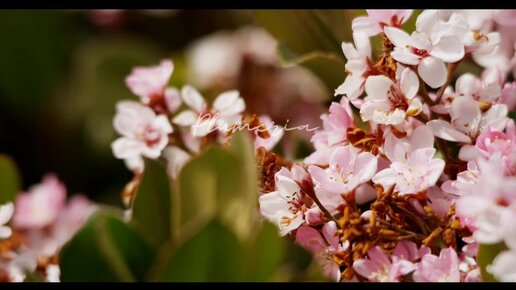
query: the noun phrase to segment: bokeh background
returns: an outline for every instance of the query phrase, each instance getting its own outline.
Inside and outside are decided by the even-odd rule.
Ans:
[[[157,64],[163,58],[172,59],[176,65],[171,84],[181,86],[186,83],[193,83],[210,97],[220,90],[238,88],[248,104],[248,112],[270,115],[277,123],[320,125],[319,115],[323,113],[334,88],[343,80],[335,79],[332,88],[315,77],[308,70],[292,65],[285,69],[277,58],[275,41],[266,31],[256,27],[262,23],[275,26],[274,21],[288,17],[291,24],[303,26],[309,25],[296,13],[268,11],[213,10],[209,11],[197,10],[63,10],[47,11],[0,11],[0,34],[3,40],[0,49],[0,151],[13,157],[21,171],[24,188],[39,182],[45,173],[54,171],[67,186],[69,193],[83,193],[98,202],[121,206],[120,191],[132,176],[121,160],[114,159],[109,145],[117,136],[112,127],[116,101],[124,99],[136,99],[125,86],[124,79],[133,66]],[[284,139],[281,149],[288,158],[303,157],[310,150],[309,135],[298,132]],[[341,41],[351,38],[349,21],[355,12],[335,10],[324,14],[324,20],[331,24]],[[301,33],[295,34],[284,31],[285,26],[277,24],[278,30],[300,40],[301,48],[318,40],[306,40]],[[336,67],[344,73],[344,67],[337,63]]]

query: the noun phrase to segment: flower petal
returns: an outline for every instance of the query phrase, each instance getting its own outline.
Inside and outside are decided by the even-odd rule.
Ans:
[[[405,68],[402,73],[400,82],[401,90],[407,99],[412,99],[417,93],[419,89],[419,80],[415,72],[413,71],[409,68]]]
[[[190,108],[199,113],[201,113],[205,111],[207,107],[207,105],[204,99],[200,93],[194,87],[189,85],[186,85],[182,88],[181,92],[181,96],[183,100]]]
[[[402,30],[398,28],[388,26],[384,28],[384,31],[387,37],[395,46],[400,48],[404,48],[407,46],[411,45],[411,38],[409,34]]]
[[[432,57],[424,57],[418,66],[418,72],[421,77],[426,84],[433,88],[437,88],[441,86],[445,83],[447,75],[447,70],[445,64],[440,60],[436,58]]]
[[[471,143],[471,138],[466,135],[458,131],[449,123],[442,120],[432,120],[426,124],[432,131],[435,136],[448,141],[467,143]]]
[[[460,60],[464,57],[465,52],[464,47],[460,40],[457,36],[443,36],[439,41],[433,48],[430,52],[430,56],[431,55],[445,62],[451,63],[456,62]]]

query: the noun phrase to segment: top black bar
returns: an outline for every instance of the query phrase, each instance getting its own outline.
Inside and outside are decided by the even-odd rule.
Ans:
[[[0,0],[0,9],[19,9],[23,8],[34,9],[144,9],[235,9],[401,9],[496,9],[516,9],[516,1],[504,0],[475,1],[453,0],[435,0],[429,1],[421,0],[417,1],[399,0],[384,0],[380,1],[366,0],[144,0],[70,0],[66,1],[38,0]]]

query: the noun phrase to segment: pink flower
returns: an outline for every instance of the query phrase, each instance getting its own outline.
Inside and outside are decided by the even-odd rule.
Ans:
[[[417,75],[409,68],[405,68],[401,74],[399,84],[394,84],[388,77],[381,75],[368,77],[365,84],[365,90],[367,95],[360,109],[360,114],[363,121],[373,121],[378,124],[393,125],[398,125],[402,123],[407,116],[417,116],[422,110],[422,103],[416,96],[419,86],[419,81]]]
[[[342,45],[342,49],[347,61],[345,67],[348,75],[345,79],[344,83],[339,86],[335,91],[335,95],[345,95],[348,99],[352,101],[358,98],[364,91],[364,84],[366,80],[365,73],[370,70],[373,63],[371,59],[371,50],[370,41],[367,35],[359,32],[353,32],[354,44],[343,42]]]
[[[505,84],[502,91],[502,95],[499,99],[500,104],[505,104],[508,108],[509,111],[513,111],[516,107],[516,81],[513,81],[513,82]]]
[[[401,241],[396,247],[391,258],[385,254],[380,247],[376,246],[367,251],[368,259],[361,259],[357,260],[353,263],[353,267],[356,272],[370,281],[379,282],[399,282],[399,277],[408,274],[416,269],[416,265],[411,261],[418,259],[422,253],[427,251],[424,247],[419,251],[414,243],[406,241]]]
[[[168,134],[172,133],[173,129],[169,121],[165,115],[156,116],[153,110],[137,102],[131,101],[122,101],[117,104],[117,113],[114,119],[114,126],[117,132],[123,135],[112,143],[112,149],[116,158],[130,160],[141,160],[141,156],[153,159],[158,158],[165,147],[168,143]],[[135,162],[137,168],[130,169],[137,169],[143,162]]]
[[[162,60],[160,65],[147,67],[138,67],[134,68],[129,76],[125,79],[127,85],[134,94],[140,97],[141,102],[147,105],[151,103],[151,101],[163,98],[170,112],[174,112],[180,106],[181,102],[177,90],[173,88],[167,88],[168,83],[173,71],[174,67],[173,63],[168,60]]]
[[[335,149],[330,157],[329,168],[326,170],[316,166],[309,166],[308,170],[317,184],[324,190],[336,195],[346,194],[354,190],[357,186],[370,180],[376,172],[377,166],[377,158],[369,152],[365,152],[359,153],[358,150],[350,145]]]
[[[282,236],[286,235],[303,224],[304,220],[304,211],[306,211],[306,206],[303,201],[301,193],[301,189],[297,182],[293,180],[294,176],[286,169],[275,174],[275,181],[276,191],[264,194],[259,197],[260,211],[263,216],[278,227]]]
[[[395,60],[404,64],[417,66],[418,73],[426,84],[433,88],[441,87],[446,82],[446,69],[445,62],[450,63],[456,62],[462,59],[465,53],[464,46],[461,42],[461,38],[453,33],[452,31],[456,30],[456,26],[444,27],[436,12],[427,10],[420,14],[416,22],[416,31],[410,35],[398,28],[392,27],[385,27],[384,30],[387,37],[393,43],[395,47],[391,55]]]
[[[456,202],[456,215],[460,218],[462,223],[466,225],[471,229],[476,231],[482,228],[478,235],[476,239],[480,238],[483,241],[497,241],[503,236],[504,228],[500,222],[508,218],[501,218],[511,212],[504,214],[506,208],[499,204],[510,204],[516,201],[516,195],[514,190],[516,187],[516,178],[505,175],[505,170],[500,153],[496,153],[487,160],[480,158],[476,161],[478,169],[470,168],[471,175],[464,179],[449,183],[443,184],[443,190],[462,195]],[[465,175],[470,173],[459,173]]]
[[[323,122],[323,130],[316,132],[311,140],[314,143],[323,143],[329,146],[342,145],[347,138],[347,129],[354,126],[353,114],[348,102],[344,100],[342,103],[332,102],[329,109],[329,114],[323,114],[321,118]]]
[[[506,133],[492,130],[489,128],[481,134],[478,137],[474,146],[470,145],[463,145],[459,153],[459,158],[466,161],[475,160],[481,156],[485,158],[488,158],[496,153],[501,153],[502,158],[507,171],[511,174],[516,174],[516,129],[513,119],[508,119],[506,127]]]
[[[163,152],[164,157],[167,161],[167,172],[169,176],[173,179],[177,178],[182,167],[191,159],[191,155],[177,146],[170,146],[165,148]]]
[[[367,10],[368,16],[357,17],[353,20],[352,24],[352,28],[353,32],[362,32],[369,36],[374,36],[382,32],[385,26],[401,27],[410,17],[413,11],[411,10]]]
[[[188,85],[183,87],[181,92],[181,96],[184,102],[190,109],[185,110],[178,114],[173,120],[175,124],[186,127],[190,127],[193,137],[203,137],[214,131],[219,131],[224,134],[230,129],[232,125],[240,124],[241,120],[241,114],[245,109],[245,103],[237,91],[228,91],[220,94],[213,103],[213,109],[210,109],[203,97],[194,87]]]
[[[12,202],[8,202],[8,203],[1,205],[0,206],[0,240],[5,239],[10,237],[12,233],[11,229],[7,224],[12,217],[14,213],[14,206]]]
[[[469,96],[459,96],[452,102],[450,110],[451,123],[443,120],[430,120],[427,124],[432,130],[435,136],[448,141],[466,143],[471,143],[473,138],[475,138],[486,129],[490,127],[494,130],[502,131],[505,126],[507,119],[506,117],[508,112],[507,107],[502,104],[493,105],[487,112],[482,113],[476,101]]]
[[[58,216],[60,211],[64,207],[66,198],[66,190],[64,185],[59,181],[55,175],[51,174],[44,177],[42,183],[34,186],[27,193],[23,193],[17,196],[15,203],[15,211],[13,219],[14,226],[21,229],[39,229],[52,224]]]
[[[460,76],[457,80],[455,86],[456,93],[459,95],[471,96],[480,101],[490,102],[494,102],[500,97],[502,93],[502,89],[499,82],[494,82],[484,79],[480,79],[472,74],[467,73]]]
[[[446,249],[441,250],[439,257],[429,253],[423,256],[413,276],[414,281],[419,282],[460,282],[459,260],[457,254],[453,248],[446,248]]]
[[[344,248],[340,245],[335,222],[331,221],[322,226],[322,235],[318,231],[311,227],[303,226],[298,229],[296,235],[296,241],[305,248],[314,254],[315,258],[322,267],[323,274],[334,281],[339,281],[341,278],[341,274],[338,263],[337,265],[333,259],[333,255],[344,250]]]
[[[385,189],[395,184],[394,190],[398,192],[402,195],[409,194],[415,194],[424,191],[430,187],[434,186],[443,171],[445,163],[442,159],[433,159],[436,151],[434,147],[418,147],[428,141],[417,139],[413,144],[401,141],[397,143],[393,146],[386,142],[385,148],[386,154],[391,161],[390,167],[379,172],[372,178],[374,183],[381,184]],[[421,128],[415,136],[425,136],[424,134],[427,129]]]
[[[271,120],[269,116],[263,115],[259,117],[260,120],[266,128],[269,134],[269,138],[263,138],[259,136],[259,128],[253,131],[255,137],[254,142],[254,148],[255,150],[260,147],[264,147],[268,151],[272,150],[281,139],[283,136],[285,131]],[[255,129],[254,127],[249,129]]]
[[[347,100],[343,98],[340,103],[332,102],[329,109],[329,114],[324,114],[320,117],[323,123],[323,130],[316,131],[316,133],[312,136],[311,141],[316,149],[317,150],[304,160],[306,164],[326,165],[329,161],[329,157],[335,148],[340,145],[343,145],[347,138],[347,129],[355,126],[352,110]]]
[[[45,248],[48,252],[50,254],[57,252],[59,248],[69,241],[72,236],[79,230],[90,216],[94,213],[97,208],[93,203],[84,196],[80,195],[75,195],[69,199],[65,207],[60,211],[56,220],[53,226],[53,229],[51,235]]]
[[[493,261],[492,264],[488,265],[487,270],[489,272],[500,282],[516,282],[516,271],[513,269],[516,269],[516,251],[512,250],[507,250],[509,251],[504,251],[497,255]]]

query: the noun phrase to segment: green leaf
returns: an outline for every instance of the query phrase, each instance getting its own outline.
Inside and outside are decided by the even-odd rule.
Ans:
[[[477,257],[477,261],[480,267],[482,276],[484,281],[489,282],[496,282],[496,280],[488,271],[487,273],[486,267],[491,264],[495,257],[501,252],[508,249],[503,242],[495,244],[480,244]]]
[[[242,183],[240,188],[234,180],[234,184],[219,192],[219,213],[224,223],[233,229],[239,239],[244,240],[249,237],[253,230],[254,225],[257,225],[258,216],[257,207],[258,193],[257,189],[258,179],[258,175],[254,150],[254,146],[247,132],[240,131],[234,134],[231,140],[228,150],[236,156],[239,162],[238,167],[231,168],[229,172],[220,171],[219,174],[226,174],[229,182],[231,178],[240,178]]]
[[[277,228],[273,225],[267,222],[262,225],[260,230],[254,240],[245,244],[243,249],[246,261],[246,281],[270,281],[273,276],[281,265],[284,259],[286,242],[279,237]]]
[[[188,282],[211,282],[234,281],[242,281],[243,268],[244,264],[240,256],[240,246],[237,238],[228,228],[216,221],[213,221],[209,223],[200,231],[176,250],[165,249],[169,253],[159,255],[162,266],[158,267],[158,274],[152,279],[157,281]]]
[[[205,152],[194,158],[183,167],[174,185],[172,218],[173,222],[174,236],[176,242],[187,239],[214,217],[219,217],[223,223],[231,228],[240,239],[245,239],[251,233],[257,217],[257,174],[254,156],[254,149],[249,137],[243,132],[239,132],[234,135],[229,148],[225,149],[215,146],[208,148]]]
[[[218,173],[214,167],[219,162],[223,163],[218,166],[225,167],[236,166],[238,162],[235,157],[217,147],[211,147],[205,152],[189,161],[181,170],[175,183],[172,198],[172,207],[173,235],[175,241],[185,240],[190,236],[194,235],[196,231],[203,227],[211,218],[215,216],[217,207],[217,193],[219,184],[218,177],[222,173]]]
[[[21,189],[20,175],[15,164],[10,157],[4,155],[0,155],[0,186],[1,184],[0,193],[0,205],[10,202],[14,201],[16,195]]]
[[[112,213],[100,211],[92,216],[84,226],[63,248],[60,253],[61,280],[65,282],[86,281],[104,282],[115,281],[129,282],[134,281],[142,281],[147,270],[154,257],[154,252],[134,230]]]
[[[169,177],[166,172],[166,168],[154,160],[145,159],[145,169],[132,205],[132,215],[131,222],[135,227],[143,233],[145,238],[153,245],[157,246],[166,242],[171,236],[172,231],[171,226],[171,189]]]
[[[322,12],[318,12],[313,10],[253,10],[253,14],[257,23],[265,28],[281,43],[286,45],[298,55],[309,53],[313,51],[321,51],[332,52],[338,54],[342,53],[340,47],[342,40],[338,38],[332,30],[321,17]]]
[[[335,88],[343,82],[345,74],[344,62],[344,58],[341,48],[341,42],[344,40],[350,41],[350,35],[349,30],[341,30],[335,29],[340,18],[342,27],[348,27],[350,23],[349,13],[342,11],[298,10],[258,10],[253,12],[256,22],[268,30],[278,41],[278,53],[282,62],[286,66],[301,65],[313,72],[315,76],[322,80],[331,94]]]

